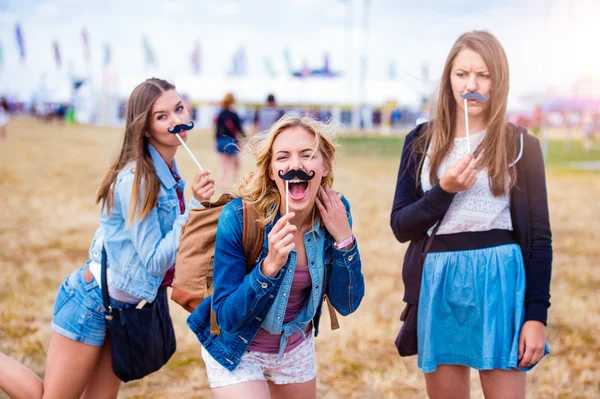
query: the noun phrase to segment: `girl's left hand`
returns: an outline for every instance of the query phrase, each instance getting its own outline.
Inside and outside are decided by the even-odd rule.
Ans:
[[[210,199],[214,193],[214,180],[210,178],[210,171],[204,169],[204,171],[197,173],[192,184],[192,189],[193,195],[195,199],[201,202]]]
[[[337,193],[332,189],[325,190],[320,186],[316,200],[316,204],[320,212],[325,227],[337,243],[344,241],[352,236],[352,231],[349,224],[347,213],[345,207]]]
[[[524,323],[519,338],[519,361],[518,368],[527,367],[531,366],[539,362],[543,356],[545,352],[546,339],[545,334],[545,326],[542,322],[531,320]]]

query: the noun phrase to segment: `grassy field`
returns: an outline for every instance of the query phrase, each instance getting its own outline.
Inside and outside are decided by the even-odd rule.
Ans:
[[[117,150],[122,132],[118,129],[77,126],[46,125],[18,118],[9,127],[9,139],[0,145],[0,351],[16,358],[43,377],[54,295],[65,276],[86,263],[88,248],[97,225],[100,208],[94,204],[94,193],[102,174]],[[356,313],[341,319],[341,329],[331,332],[326,326],[316,340],[318,369],[318,397],[323,399],[352,398],[421,398],[426,397],[424,379],[416,365],[416,358],[399,358],[393,343],[400,326],[399,317],[402,307],[401,263],[406,246],[396,242],[389,227],[389,216],[402,143],[398,138],[353,138],[341,139],[335,174],[335,188],[345,194],[352,204],[355,232],[360,246],[367,286],[363,303]],[[573,141],[571,154],[564,154],[564,142],[551,141],[548,153],[548,183],[551,220],[554,238],[554,261],[551,306],[547,331],[552,353],[528,374],[528,398],[600,398],[600,231],[600,173],[575,171],[563,168],[569,161],[600,160],[600,151],[583,154],[580,143]],[[123,385],[120,398],[196,398],[211,397],[197,339],[185,325],[187,313],[172,302],[171,306],[178,342],[178,351],[164,369],[139,382]],[[193,131],[189,143],[196,156],[219,177],[218,162],[211,131]],[[183,177],[190,181],[196,167],[182,149],[177,158]],[[482,397],[477,374],[472,372],[472,398]],[[253,167],[251,158],[243,157],[243,171]]]

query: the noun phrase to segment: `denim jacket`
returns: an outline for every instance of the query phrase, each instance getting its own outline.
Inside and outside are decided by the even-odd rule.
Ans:
[[[292,251],[286,263],[274,279],[262,275],[260,268],[268,252],[268,235],[279,216],[265,228],[263,248],[250,273],[246,275],[246,262],[242,245],[243,219],[242,201],[237,197],[225,206],[218,221],[214,263],[214,295],[206,298],[188,318],[187,323],[211,356],[227,369],[233,372],[261,327],[274,334],[281,334],[280,353],[281,358],[289,336],[294,332],[299,332],[312,321],[317,336],[325,294],[340,314],[347,315],[355,311],[359,305],[364,294],[364,280],[361,270],[361,261],[356,241],[350,250],[338,250],[333,245],[333,238],[319,222],[303,236],[312,284],[310,295],[300,312],[292,322],[283,324],[287,301],[296,266],[296,252]],[[211,300],[221,332],[217,335],[210,335],[210,312]],[[346,199],[342,198],[351,225],[350,205]]]
[[[130,208],[130,201],[133,187],[135,163],[128,163],[119,173],[114,184],[113,206],[109,217],[104,206],[100,220],[100,225],[95,234],[89,253],[91,260],[101,263],[102,245],[106,247],[108,266],[111,270],[113,286],[133,296],[152,302],[167,270],[174,264],[182,226],[187,219],[187,212],[181,215],[176,189],[177,185],[184,192],[185,183],[183,179],[176,182],[168,166],[155,148],[149,143],[148,148],[151,155],[157,175],[161,183],[157,206],[140,222],[138,218],[134,219],[130,226],[126,226]],[[198,202],[193,200],[187,208],[198,206]],[[178,172],[177,165],[173,159],[173,169]],[[140,206],[142,197],[140,192]]]

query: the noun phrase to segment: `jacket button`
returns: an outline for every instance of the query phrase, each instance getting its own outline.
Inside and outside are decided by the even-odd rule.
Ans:
[[[316,284],[315,289],[319,289],[319,285],[317,285]]]
[[[353,254],[348,257],[348,261],[352,261],[354,257],[354,254]]]
[[[316,263],[313,261],[311,261],[311,265],[314,265]]]
[[[280,318],[281,320],[281,316],[277,316],[278,321]]]
[[[261,321],[263,320],[259,317],[256,317],[256,320],[260,322]]]
[[[98,257],[99,253],[96,251],[94,251],[93,254],[94,257]]]
[[[268,284],[265,282],[261,282],[260,284],[262,288],[266,289],[267,287],[268,289]]]
[[[285,297],[288,295],[285,293],[283,293],[282,296]]]

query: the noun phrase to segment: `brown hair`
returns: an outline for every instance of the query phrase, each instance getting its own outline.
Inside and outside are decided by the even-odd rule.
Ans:
[[[319,151],[323,158],[323,163],[329,171],[328,175],[323,177],[321,184],[324,189],[332,187],[334,179],[333,172],[333,165],[335,156],[334,133],[331,125],[319,122],[308,116],[301,116],[289,115],[283,117],[271,127],[268,133],[255,135],[249,139],[246,148],[256,159],[256,169],[247,176],[237,190],[237,195],[241,196],[244,202],[255,205],[258,217],[258,221],[263,227],[274,220],[281,202],[281,197],[275,182],[270,177],[270,171],[272,156],[272,145],[278,135],[289,128],[300,127],[314,135],[316,144],[315,152]]]
[[[229,109],[235,103],[235,99],[232,93],[227,93],[222,101],[222,107],[226,109]]]
[[[506,122],[506,111],[509,86],[509,68],[505,52],[498,40],[490,33],[483,31],[473,31],[465,33],[458,38],[449,52],[444,68],[439,89],[439,97],[435,115],[415,149],[422,151],[422,155],[419,166],[419,171],[422,166],[426,156],[430,156],[430,170],[429,175],[430,181],[434,185],[439,183],[438,171],[441,164],[450,151],[453,145],[457,107],[456,101],[453,95],[450,76],[454,61],[459,52],[465,49],[469,49],[481,55],[487,65],[492,83],[490,97],[484,116],[487,132],[479,150],[474,154],[478,157],[477,166],[478,171],[487,168],[491,191],[496,197],[504,194],[516,183],[516,170],[508,167],[516,155],[516,148],[511,137],[511,130]],[[427,143],[431,143],[431,152],[427,154]],[[419,176],[416,184],[420,183]]]
[[[157,98],[168,90],[176,89],[174,85],[164,80],[156,78],[150,78],[136,87],[131,94],[127,104],[125,132],[123,138],[123,143],[119,154],[115,159],[105,174],[97,191],[96,202],[102,201],[109,216],[114,202],[114,183],[120,171],[130,162],[135,162],[134,184],[130,204],[130,209],[127,221],[127,225],[131,224],[138,212],[138,203],[141,203],[141,212],[139,216],[140,221],[144,219],[157,204],[160,188],[160,184],[148,146],[148,141],[145,133],[150,129],[151,113],[152,107]],[[140,189],[143,183],[143,199],[140,202]]]

